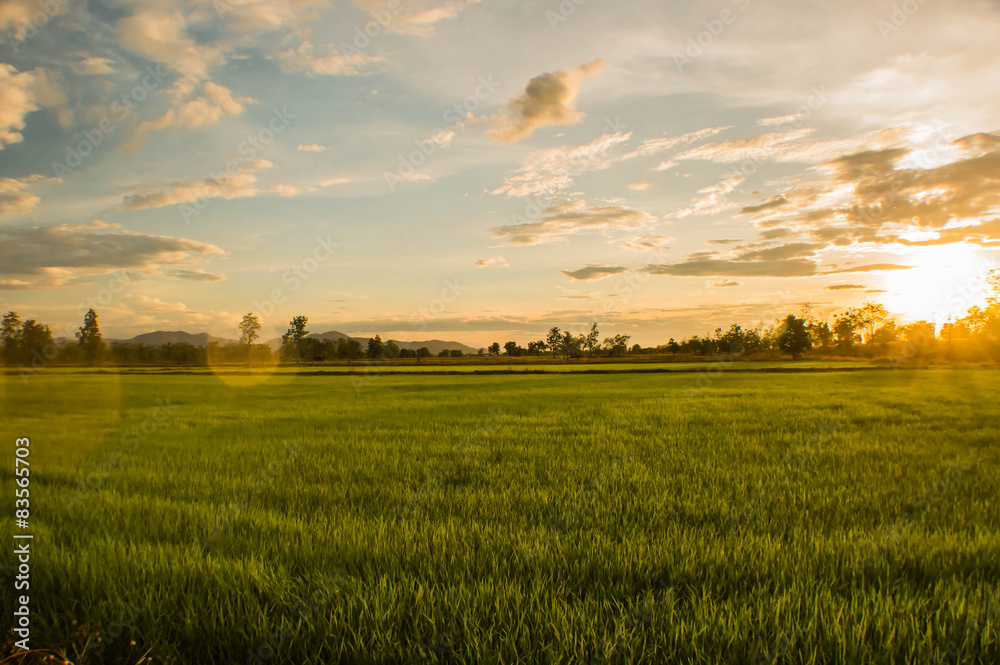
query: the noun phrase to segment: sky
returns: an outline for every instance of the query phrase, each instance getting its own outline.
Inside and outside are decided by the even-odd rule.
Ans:
[[[884,303],[899,321],[944,320],[982,302],[982,278],[1000,262],[1000,6],[997,0],[842,1],[748,0],[684,3],[618,0],[104,0],[0,0],[0,296],[3,308],[51,325],[56,335],[71,337],[88,306],[97,309],[105,337],[122,338],[154,330],[183,330],[236,338],[243,313],[260,314],[265,338],[283,333],[293,315],[309,316],[309,329],[410,340],[445,339],[479,346],[541,338],[552,325],[577,332],[596,321],[605,336],[622,333],[647,346],[740,323],[748,327],[811,307],[820,319],[870,300]]]

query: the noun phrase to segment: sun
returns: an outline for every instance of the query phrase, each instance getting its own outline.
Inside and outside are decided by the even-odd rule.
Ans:
[[[910,269],[893,271],[885,276],[882,288],[886,291],[881,300],[891,312],[908,321],[925,320],[941,324],[952,318],[961,318],[972,305],[983,306],[986,301],[986,279],[991,269],[998,267],[996,260],[990,258],[977,248],[963,243],[945,245],[917,247],[900,257],[900,264],[914,266]]]

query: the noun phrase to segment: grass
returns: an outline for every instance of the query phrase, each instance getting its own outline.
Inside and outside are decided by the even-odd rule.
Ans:
[[[382,376],[358,385],[350,377],[92,375],[58,371],[30,377],[0,376],[6,432],[32,438],[32,645],[65,653],[75,662],[133,662],[146,652],[158,662],[198,663],[649,662],[732,663],[994,663],[1000,661],[996,619],[1000,603],[1000,459],[1000,376],[992,370],[934,370],[819,374]],[[10,574],[0,574],[4,616],[12,616]],[[12,459],[3,466],[4,487],[13,487]]]

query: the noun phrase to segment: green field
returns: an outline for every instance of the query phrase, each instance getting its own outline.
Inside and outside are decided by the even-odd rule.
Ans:
[[[7,458],[2,469],[8,514],[13,515],[13,438],[31,436],[32,646],[64,652],[74,663],[137,662],[144,656],[170,663],[841,663],[999,663],[1000,555],[1000,373],[984,369],[867,372],[448,376],[375,376],[361,383],[347,377],[258,372],[251,375],[95,375],[56,370],[30,377],[0,376]],[[11,558],[1,576],[4,617],[12,616]],[[0,535],[10,544],[12,520],[5,517]]]

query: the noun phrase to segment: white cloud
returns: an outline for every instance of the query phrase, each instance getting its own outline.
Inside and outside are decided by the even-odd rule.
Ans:
[[[501,256],[498,256],[476,261],[475,265],[480,268],[497,267],[509,267],[507,261]]]

